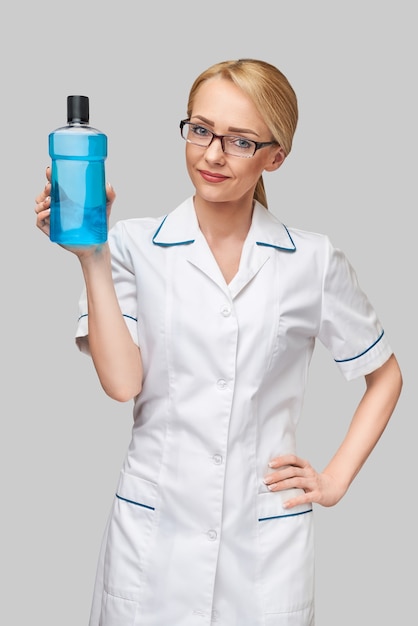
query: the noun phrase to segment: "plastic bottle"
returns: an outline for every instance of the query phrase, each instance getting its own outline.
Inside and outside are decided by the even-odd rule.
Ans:
[[[107,138],[105,134],[89,125],[89,97],[74,95],[67,97],[67,125],[59,128],[49,134],[49,154],[52,160],[51,187],[50,240],[57,243],[72,246],[97,245],[107,241],[106,191],[105,186],[105,160],[107,156]]]

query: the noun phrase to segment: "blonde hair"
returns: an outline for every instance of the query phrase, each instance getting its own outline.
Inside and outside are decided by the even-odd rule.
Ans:
[[[187,108],[187,116],[191,116],[195,96],[202,83],[214,77],[220,77],[230,80],[239,87],[251,98],[260,114],[261,114],[273,137],[283,149],[286,156],[290,153],[298,119],[298,110],[296,94],[286,77],[278,68],[264,61],[253,59],[238,59],[218,63],[210,67],[199,75],[195,80],[190,90]],[[259,177],[253,197],[267,208],[267,200],[262,176]]]

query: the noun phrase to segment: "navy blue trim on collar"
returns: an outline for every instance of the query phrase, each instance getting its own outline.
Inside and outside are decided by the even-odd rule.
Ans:
[[[158,242],[155,241],[155,239],[158,235],[166,220],[168,216],[169,215],[166,215],[155,233],[152,239],[153,244],[156,245],[163,247],[168,247],[180,245],[186,245],[194,243],[195,239],[188,240],[170,243]]]
[[[284,224],[282,224],[286,231],[291,242],[293,247],[289,248],[289,247],[278,246],[273,244],[267,243],[260,241],[256,241],[256,244],[260,246],[270,247],[283,251],[290,252],[292,253],[296,251],[296,246],[287,228]]]

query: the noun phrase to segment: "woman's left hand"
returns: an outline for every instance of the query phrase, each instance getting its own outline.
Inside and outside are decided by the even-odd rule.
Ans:
[[[332,476],[324,473],[319,473],[311,466],[309,462],[293,454],[289,454],[274,458],[270,461],[269,466],[273,471],[265,476],[264,481],[270,491],[276,492],[294,488],[302,489],[305,493],[290,499],[284,503],[285,508],[291,508],[297,505],[309,503],[317,503],[323,506],[328,507],[335,505],[342,497],[346,490],[342,485],[338,484]]]

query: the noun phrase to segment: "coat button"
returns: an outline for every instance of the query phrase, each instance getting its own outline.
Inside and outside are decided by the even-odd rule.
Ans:
[[[220,311],[223,316],[226,317],[230,316],[231,312],[231,307],[227,304],[225,304],[221,307]]]
[[[215,541],[217,537],[217,532],[214,530],[212,529],[207,532],[207,536],[209,541]]]
[[[220,454],[216,454],[212,457],[214,464],[219,465],[221,465],[223,461],[223,459],[221,455]]]
[[[226,389],[227,385],[227,382],[223,379],[219,379],[216,384],[217,384],[218,389],[222,390]]]

